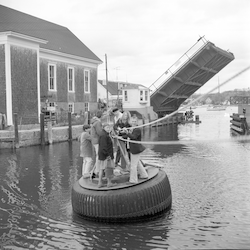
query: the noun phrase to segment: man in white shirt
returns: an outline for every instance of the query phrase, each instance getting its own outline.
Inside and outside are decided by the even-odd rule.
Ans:
[[[113,112],[114,116],[114,125],[118,120],[119,119],[122,117],[122,113],[120,112],[118,108],[114,108],[112,112]]]
[[[115,137],[113,144],[114,148],[115,160],[115,165],[117,166],[120,161],[121,155],[120,149],[118,143],[117,139]],[[114,108],[112,111],[114,115],[114,125],[116,124],[118,120],[122,117],[122,114],[118,108]],[[121,164],[123,165],[126,163]]]

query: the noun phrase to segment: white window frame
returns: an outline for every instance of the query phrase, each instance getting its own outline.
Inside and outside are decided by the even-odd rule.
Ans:
[[[143,92],[145,91],[141,90],[140,91],[140,101],[143,101],[144,97],[143,93],[144,94]]]
[[[84,93],[90,93],[90,71],[88,70],[84,70]],[[88,76],[88,79],[86,83],[86,80],[86,76]],[[87,83],[87,88],[88,88],[86,91],[86,85]]]
[[[86,102],[84,104],[84,110],[85,112],[89,111],[89,104],[90,103]]]
[[[68,90],[68,92],[75,92],[75,72],[73,67],[68,67],[67,74]],[[72,69],[72,79],[70,79],[70,72]],[[72,89],[70,89],[70,81],[72,81]]]
[[[124,100],[125,102],[128,101],[128,91],[126,90],[124,90]]]
[[[145,101],[148,101],[148,90],[145,90],[144,93],[144,97]]]
[[[56,65],[54,64],[49,63],[48,66],[48,90],[51,91],[57,91],[57,79],[56,75],[57,77],[56,70]],[[53,82],[54,86],[53,87],[55,88],[51,88],[51,82],[50,71],[50,67],[53,67],[54,71],[54,77],[53,75],[54,84]]]
[[[139,97],[139,101],[142,102],[148,102],[148,92],[150,92],[146,89],[144,90],[138,90],[140,91],[139,94],[140,92]]]
[[[74,113],[74,103],[68,103],[68,111],[72,113]]]

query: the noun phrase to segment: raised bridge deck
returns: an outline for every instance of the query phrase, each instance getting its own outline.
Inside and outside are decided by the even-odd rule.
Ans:
[[[196,43],[163,74],[150,86],[151,94],[150,98],[154,111],[158,113],[158,115],[163,116],[166,114],[176,111],[182,103],[213,77],[215,75],[234,59],[234,55],[230,52],[221,49],[217,47],[211,42],[207,41],[203,38],[200,38]]]

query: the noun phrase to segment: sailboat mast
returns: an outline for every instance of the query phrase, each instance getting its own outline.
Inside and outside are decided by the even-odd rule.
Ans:
[[[109,108],[109,104],[108,93],[108,78],[107,63],[107,56],[105,53],[105,58],[106,72],[106,88],[107,102],[107,110]]]

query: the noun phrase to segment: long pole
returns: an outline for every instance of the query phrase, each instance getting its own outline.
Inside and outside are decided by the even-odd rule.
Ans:
[[[109,108],[109,104],[108,93],[108,77],[107,62],[107,56],[105,53],[105,58],[106,72],[106,88],[107,102],[107,110]]]

